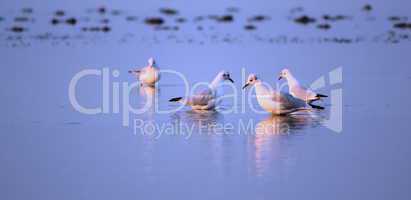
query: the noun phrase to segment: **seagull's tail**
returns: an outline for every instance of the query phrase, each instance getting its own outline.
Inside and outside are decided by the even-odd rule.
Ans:
[[[315,109],[321,110],[325,109],[325,108],[321,106],[315,105],[310,102],[309,104],[308,102],[308,105]]]
[[[311,107],[311,103],[319,100],[323,100],[321,99],[329,96],[321,94],[320,94],[317,93],[314,98],[307,101],[308,105],[309,103]]]
[[[139,70],[129,70],[128,73],[132,74],[139,75],[141,71]]]
[[[171,102],[179,102],[184,98],[180,97],[174,97],[176,98],[172,98],[168,101]]]
[[[317,93],[316,96],[316,97],[320,98],[324,97],[328,97],[329,96]]]

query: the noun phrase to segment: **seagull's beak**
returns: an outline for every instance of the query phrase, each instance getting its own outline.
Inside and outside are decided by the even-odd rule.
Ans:
[[[281,80],[283,77],[280,75],[278,78],[278,80]]]
[[[241,88],[244,89],[249,86],[249,83],[247,83]]]
[[[232,83],[234,83],[234,82],[229,76],[228,80]]]

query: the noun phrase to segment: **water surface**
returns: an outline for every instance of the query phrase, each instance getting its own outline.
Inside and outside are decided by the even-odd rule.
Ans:
[[[388,5],[380,0],[372,4],[375,8],[375,21],[367,22],[367,16],[361,17],[363,3],[350,6],[345,2],[315,10],[310,4],[303,5],[310,16],[320,16],[324,13],[342,13],[356,17],[345,25],[359,29],[331,28],[329,32],[296,24],[286,18],[289,11],[294,5],[273,6],[273,10],[283,10],[278,14],[264,8],[261,3],[245,7],[239,2],[240,14],[232,24],[219,24],[209,21],[216,28],[207,33],[197,32],[195,22],[188,22],[177,32],[150,30],[140,21],[134,26],[120,26],[125,21],[112,22],[112,31],[108,33],[82,33],[81,29],[66,27],[53,27],[48,20],[55,9],[63,8],[69,12],[83,14],[87,8],[97,7],[97,3],[79,8],[63,4],[46,6],[40,9],[33,5],[36,22],[23,34],[22,44],[6,38],[17,33],[3,31],[0,49],[3,66],[1,75],[3,114],[0,119],[1,199],[137,199],[225,199],[229,198],[244,199],[408,199],[410,195],[410,135],[406,132],[411,118],[408,108],[411,95],[407,87],[411,82],[411,74],[408,54],[411,50],[409,40],[391,41],[370,39],[393,29],[386,16],[403,15],[406,3],[401,1]],[[261,79],[275,85],[279,70],[288,66],[306,86],[324,75],[327,85],[318,91],[328,94],[335,89],[343,89],[342,132],[336,132],[325,126],[332,105],[329,99],[319,103],[327,108],[323,111],[286,117],[273,117],[268,114],[258,114],[245,107],[246,112],[222,113],[195,113],[186,109],[166,114],[159,114],[153,108],[142,114],[130,114],[130,127],[123,127],[123,109],[114,114],[111,100],[108,114],[86,115],[76,111],[69,102],[68,89],[71,78],[80,70],[109,68],[110,72],[118,69],[119,77],[111,77],[110,88],[116,83],[135,83],[135,78],[126,73],[130,68],[144,65],[150,56],[155,57],[162,69],[176,70],[187,76],[190,85],[200,81],[211,81],[222,68],[230,71],[239,92],[243,82],[241,68],[246,69],[245,73],[257,73]],[[129,101],[134,108],[140,107],[157,95],[159,109],[175,108],[167,99],[183,94],[184,85],[173,76],[164,75],[157,89],[137,88],[132,90]],[[77,92],[80,103],[89,107],[100,106],[103,94],[101,78],[91,77],[80,81]],[[273,38],[279,35],[296,36],[307,41],[307,37],[319,38],[334,37],[354,38],[360,35],[367,39],[351,43],[327,42],[277,43],[256,37]],[[182,124],[194,127],[191,132],[182,130],[172,135],[146,134],[133,126],[135,121],[153,125]],[[224,13],[230,3],[214,6],[194,7],[192,12],[179,1],[166,5],[177,8],[185,16],[195,17],[197,13]],[[257,24],[258,29],[251,33],[243,28],[247,17],[261,13],[272,17],[265,25]],[[78,39],[37,40],[31,36],[48,32],[58,35],[86,34]],[[8,3],[1,14],[7,18],[0,26],[6,29],[15,23],[7,20],[21,8]],[[328,73],[338,67],[343,67],[343,82],[335,85],[329,84]],[[246,102],[222,102],[225,109],[243,106]],[[223,124],[234,124],[233,129],[226,131],[210,128]],[[145,6],[156,12],[163,2],[156,2]],[[134,38],[121,43],[121,39],[130,30]],[[251,129],[242,129],[238,124],[251,121]],[[125,10],[129,2],[118,4],[117,8]],[[138,17],[147,16],[148,11],[135,12]],[[232,42],[224,42],[227,33],[229,39],[240,38]],[[286,125],[289,131],[285,132],[283,128],[274,124]],[[176,35],[178,39],[167,39],[170,34]],[[394,30],[402,34],[410,30]],[[251,105],[259,107],[254,98]],[[216,40],[206,34],[217,35]]]

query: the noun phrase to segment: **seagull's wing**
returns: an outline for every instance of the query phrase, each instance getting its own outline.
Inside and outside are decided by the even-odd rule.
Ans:
[[[315,99],[317,94],[317,93],[308,88],[304,87],[305,86],[301,86],[300,85],[301,89],[305,91],[305,96],[306,94],[307,99]]]
[[[316,98],[316,93],[311,90],[306,88],[306,87],[299,85],[295,85],[291,90],[292,95],[295,97],[305,101],[307,100],[311,100]]]
[[[207,88],[197,94],[191,96],[187,99],[187,103],[190,105],[208,105],[210,101],[215,99],[215,96],[212,90]]]
[[[306,105],[305,101],[302,100],[294,97],[291,95],[287,93],[281,92],[273,92],[273,95],[272,100],[279,103],[281,105],[282,109],[291,109],[305,107]]]
[[[197,95],[213,95],[214,92],[213,92],[211,88],[206,88],[197,93]]]
[[[190,105],[208,105],[209,101],[213,99],[214,99],[214,97],[210,95],[194,95],[192,96],[187,99],[187,103]]]

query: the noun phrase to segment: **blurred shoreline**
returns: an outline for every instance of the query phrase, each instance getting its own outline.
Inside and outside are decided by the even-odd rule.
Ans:
[[[145,43],[150,44],[167,43],[200,45],[211,44],[221,44],[264,43],[277,45],[294,44],[325,44],[329,43],[342,44],[375,43],[394,43],[409,42],[411,38],[411,23],[408,16],[400,15],[382,15],[369,4],[365,5],[352,13],[308,12],[301,6],[283,9],[287,14],[275,13],[268,14],[263,12],[251,14],[245,9],[238,7],[225,7],[222,12],[199,15],[188,15],[176,8],[170,7],[159,7],[148,14],[145,12],[129,11],[102,6],[88,9],[84,8],[82,12],[75,12],[65,9],[60,9],[37,13],[35,9],[27,7],[11,12],[0,12],[0,45],[6,47],[26,47],[40,43],[48,42],[52,45],[90,45],[107,41],[121,43]]]

